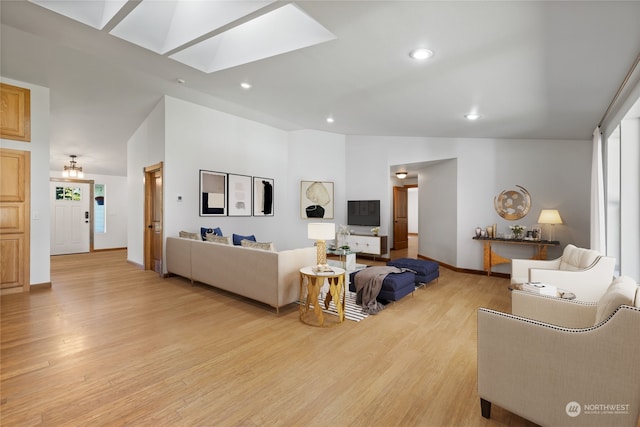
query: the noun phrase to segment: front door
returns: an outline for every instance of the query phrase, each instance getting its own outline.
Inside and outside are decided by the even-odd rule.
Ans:
[[[91,208],[91,184],[82,182],[62,181],[51,181],[50,186],[51,202],[51,255],[57,255],[90,252]]]
[[[394,232],[394,242],[393,249],[395,250],[408,248],[408,192],[406,187],[394,187],[393,198]]]

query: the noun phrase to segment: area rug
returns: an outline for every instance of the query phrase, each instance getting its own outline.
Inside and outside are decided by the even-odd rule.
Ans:
[[[368,317],[368,314],[362,312],[362,308],[356,304],[356,293],[351,292],[347,292],[345,296],[345,319],[353,321],[358,322]],[[333,301],[333,300],[329,303],[329,308],[325,309],[324,307],[324,303],[320,303],[323,308],[323,312],[336,316],[338,316],[337,310]],[[324,294],[322,294],[320,300],[324,302]],[[300,301],[297,303],[302,304]]]

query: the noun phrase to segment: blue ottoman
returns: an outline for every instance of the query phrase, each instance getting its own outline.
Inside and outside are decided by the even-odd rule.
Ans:
[[[377,298],[378,300],[387,301],[396,301],[409,294],[415,290],[415,274],[407,271],[407,272],[388,274],[383,281],[382,286]],[[356,292],[355,285],[355,277],[359,271],[355,271],[350,274],[349,281],[349,290],[352,292]]]
[[[386,265],[409,269],[415,271],[415,283],[417,287],[420,283],[425,284],[431,282],[439,277],[439,265],[437,262],[419,259],[406,258],[402,258],[390,261]]]

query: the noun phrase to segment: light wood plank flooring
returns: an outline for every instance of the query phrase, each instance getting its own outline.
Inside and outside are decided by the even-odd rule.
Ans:
[[[510,302],[507,279],[458,273],[442,268],[440,279],[359,323],[349,321],[330,329],[313,328],[298,321],[297,305],[286,307],[278,317],[273,309],[204,285],[194,285],[179,277],[164,279],[127,263],[125,250],[52,257],[52,288],[1,297],[1,426],[145,425],[154,426],[531,426],[528,422],[494,405],[491,421],[482,419],[476,389],[476,309],[483,306],[509,312]]]

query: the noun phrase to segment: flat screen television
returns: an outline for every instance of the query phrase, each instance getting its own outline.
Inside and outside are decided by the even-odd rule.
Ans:
[[[380,226],[380,200],[348,200],[348,215],[347,219],[348,225],[369,226]]]

